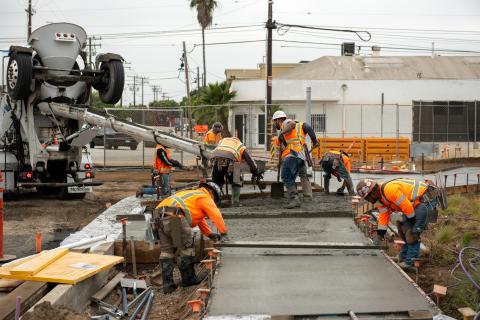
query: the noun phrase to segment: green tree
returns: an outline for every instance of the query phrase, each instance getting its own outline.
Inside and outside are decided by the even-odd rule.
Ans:
[[[163,100],[151,102],[149,103],[149,107],[154,108],[162,108],[175,107],[179,106],[179,103],[177,101],[169,99],[165,99],[167,100]]]
[[[190,0],[190,9],[196,8],[197,14],[197,20],[200,25],[202,29],[202,38],[203,60],[203,87],[205,87],[207,82],[206,79],[206,68],[205,45],[205,29],[211,25],[213,20],[213,12],[217,5],[217,1],[213,0]]]
[[[101,109],[109,108],[113,108],[116,106],[112,104],[107,104],[101,101],[98,91],[94,90],[92,90],[91,97],[91,104],[89,104],[93,107]]]
[[[217,121],[221,122],[224,127],[224,132],[225,136],[231,136],[228,126],[228,119],[229,107],[227,104],[230,100],[236,96],[236,92],[230,90],[231,82],[224,81],[220,83],[209,84],[201,93],[200,97],[198,99],[199,104],[206,106],[204,107],[200,106],[194,109],[193,114],[197,124],[206,124],[210,125]]]

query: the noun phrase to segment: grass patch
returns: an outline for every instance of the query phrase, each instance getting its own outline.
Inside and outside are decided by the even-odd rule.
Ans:
[[[454,227],[450,225],[444,225],[435,232],[435,240],[440,244],[448,244],[454,241],[456,231]]]
[[[462,239],[462,246],[465,247],[469,246],[474,238],[474,235],[472,233],[468,232],[465,232]]]

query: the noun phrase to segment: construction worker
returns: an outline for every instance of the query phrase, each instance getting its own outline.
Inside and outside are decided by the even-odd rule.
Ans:
[[[307,133],[310,137],[314,148],[319,146],[314,130],[307,123],[301,122],[297,122],[287,118],[286,114],[282,111],[276,111],[273,115],[272,119],[274,123],[275,128],[280,131],[278,139],[274,142],[281,151],[282,164],[281,167],[281,177],[287,189],[289,202],[285,208],[295,208],[300,206],[300,202],[295,181],[299,175],[302,185],[303,198],[308,201],[312,199],[312,189],[308,178],[306,162],[311,160],[309,152],[306,147],[305,140]]]
[[[173,167],[177,167],[181,169],[184,169],[183,165],[179,162],[171,158],[171,150],[167,147],[157,143],[153,161],[153,176],[160,180],[161,188],[162,195],[168,195],[170,192],[170,173]]]
[[[235,137],[228,138],[223,138],[216,147],[213,152],[213,158],[212,179],[221,189],[226,182],[232,186],[232,198],[231,202],[232,206],[240,206],[240,191],[242,186],[241,173],[241,164],[243,160],[247,163],[254,178],[258,177],[261,174],[254,160],[249,153],[247,149],[239,139]]]
[[[329,185],[332,175],[336,177],[339,182],[343,180],[342,186],[337,190],[337,194],[343,195],[345,187],[346,187],[350,195],[354,195],[353,184],[352,180],[350,175],[351,167],[350,159],[347,153],[342,151],[333,151],[333,150],[325,153],[322,158],[320,163],[324,172],[324,190],[326,194],[329,194]]]
[[[222,139],[222,135],[221,133],[223,129],[223,125],[219,122],[215,122],[212,126],[212,128],[205,134],[204,141],[205,144],[210,145],[217,146],[221,139]]]
[[[172,293],[177,287],[173,280],[174,257],[174,247],[180,250],[180,261],[179,268],[182,280],[182,286],[186,287],[198,284],[202,280],[197,278],[194,267],[195,261],[195,252],[192,228],[198,226],[202,234],[215,241],[225,238],[227,234],[227,229],[221,213],[216,204],[220,202],[220,188],[214,182],[200,183],[199,189],[180,191],[173,195],[163,200],[157,207],[154,213],[155,225],[159,236],[161,249],[160,262],[162,270],[163,286],[164,293]],[[212,232],[206,220],[207,217],[216,227],[219,233]],[[174,234],[175,230],[180,229],[180,234]],[[174,225],[180,225],[176,229]]]
[[[399,265],[409,271],[413,270],[414,260],[419,257],[420,245],[420,235],[425,230],[427,223],[428,210],[436,209],[437,199],[433,192],[437,188],[431,183],[423,182],[413,179],[398,178],[381,183],[368,179],[360,181],[357,185],[357,193],[364,199],[372,203],[377,203],[376,208],[378,211],[377,223],[378,221],[377,235],[373,240],[375,244],[379,244],[383,240],[387,230],[390,218],[391,212],[402,212],[402,220],[397,223],[398,232],[400,236],[405,242],[399,255]]]

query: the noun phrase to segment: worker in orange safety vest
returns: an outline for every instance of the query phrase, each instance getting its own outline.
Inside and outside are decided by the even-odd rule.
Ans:
[[[337,194],[343,195],[345,187],[346,187],[350,195],[354,195],[353,184],[350,174],[351,169],[351,165],[350,158],[346,152],[332,150],[325,153],[321,159],[320,163],[324,172],[324,190],[326,194],[329,194],[329,186],[332,175],[336,177],[339,182],[343,180],[342,186],[337,190]]]
[[[241,179],[241,164],[244,160],[248,164],[250,171],[254,179],[261,178],[261,174],[255,161],[251,156],[244,144],[237,137],[231,137],[222,139],[212,153],[213,160],[212,175],[212,180],[222,188],[225,183],[231,184],[232,188],[232,198],[231,202],[232,206],[240,206],[240,192],[243,183]]]
[[[212,126],[212,127],[205,135],[204,140],[204,144],[216,146],[220,141],[222,139],[222,135],[221,133],[223,129],[223,125],[219,122],[215,122]]]
[[[226,239],[227,233],[227,228],[221,213],[217,206],[220,201],[220,188],[214,182],[208,182],[204,183],[200,183],[199,188],[192,190],[183,190],[163,200],[155,209],[153,219],[160,243],[161,250],[160,259],[160,264],[162,269],[163,287],[164,293],[172,293],[177,287],[173,279],[174,259],[174,247],[180,250],[180,259],[179,268],[182,280],[182,286],[185,287],[198,284],[201,280],[197,278],[194,267],[195,261],[195,250],[193,240],[193,233],[192,228],[198,226],[202,234],[215,241]],[[215,225],[219,233],[213,233],[206,220],[207,218]],[[174,225],[180,224],[180,235],[173,236]]]
[[[399,255],[400,266],[409,271],[413,270],[414,260],[419,257],[420,245],[420,235],[425,229],[428,221],[427,220],[429,210],[435,210],[437,205],[437,197],[435,191],[436,188],[431,181],[425,182],[413,179],[399,178],[383,182],[377,182],[373,180],[367,179],[360,181],[357,185],[357,193],[364,199],[372,203],[376,204],[378,228],[374,243],[378,244],[383,240],[387,230],[390,218],[391,212],[402,212],[402,220],[397,222],[398,231],[400,236],[405,242]]]
[[[173,167],[184,169],[183,165],[179,162],[171,158],[171,150],[167,147],[157,143],[156,147],[152,165],[152,175],[157,178],[160,182],[162,195],[168,195],[170,192],[170,174]]]
[[[302,122],[298,122],[286,118],[286,114],[282,111],[276,111],[272,117],[275,128],[280,131],[278,138],[274,142],[281,152],[282,163],[281,166],[281,177],[287,189],[288,200],[289,202],[286,206],[288,209],[300,207],[300,199],[299,199],[295,180],[299,175],[302,186],[303,200],[306,201],[312,200],[312,188],[307,173],[307,161],[310,157],[305,140],[307,135],[310,137],[313,144],[313,148],[317,148],[319,145],[314,131],[309,124]]]

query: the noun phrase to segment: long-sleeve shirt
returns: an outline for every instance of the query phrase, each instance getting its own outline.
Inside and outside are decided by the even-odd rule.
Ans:
[[[176,160],[173,159],[168,157],[167,153],[163,149],[159,148],[158,150],[157,148],[157,157],[163,162],[167,165],[169,166],[181,168],[182,167],[181,163]]]

